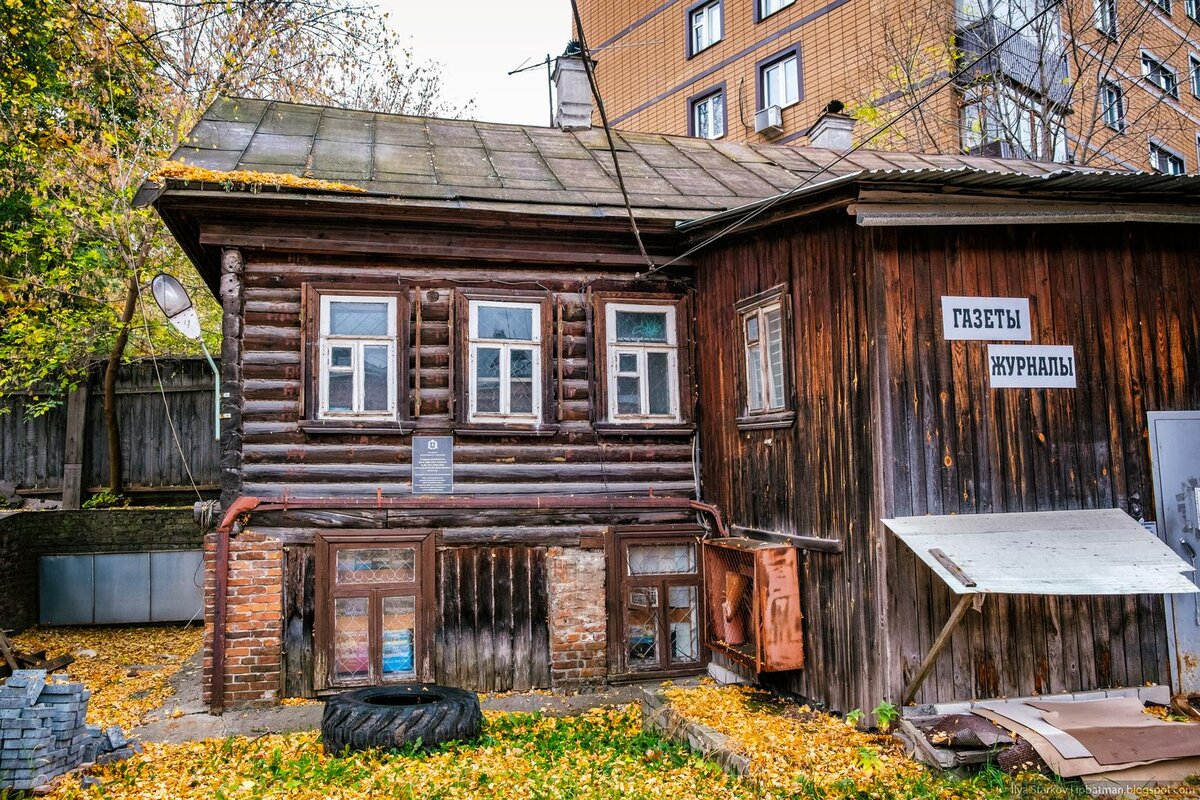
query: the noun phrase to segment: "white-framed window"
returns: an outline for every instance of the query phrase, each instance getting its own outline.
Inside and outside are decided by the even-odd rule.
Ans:
[[[495,421],[539,422],[541,418],[542,374],[542,307],[540,303],[485,300],[470,300],[468,328],[469,409],[468,422]]]
[[[700,138],[713,139],[721,138],[725,133],[725,113],[723,92],[719,91],[692,102],[692,135]]]
[[[721,0],[714,0],[690,11],[689,15],[690,43],[690,54],[694,55],[712,46],[721,40],[723,35],[722,18],[722,7]]]
[[[1062,114],[1057,112],[1045,113],[1034,99],[1014,87],[975,85],[964,90],[961,112],[963,149],[974,153],[987,152],[997,144],[1006,143],[1011,153],[1005,155],[1046,161],[1065,162],[1068,156],[1065,122]]]
[[[1152,0],[1153,4],[1169,17],[1172,11],[1172,5],[1171,0]]]
[[[1168,65],[1158,60],[1148,51],[1142,51],[1141,56],[1142,76],[1166,94],[1178,99],[1178,81],[1176,72]]]
[[[319,357],[319,417],[324,418],[353,417],[358,418],[395,419],[397,410],[396,301],[395,296],[369,296],[322,294],[320,300]]]
[[[760,20],[778,12],[784,8],[793,4],[796,0],[757,0],[758,16]]]
[[[1185,0],[1185,12],[1188,17],[1194,21],[1200,22],[1200,0]]]
[[[799,90],[798,57],[794,52],[761,68],[762,108],[773,106],[787,107],[799,101]]]
[[[611,302],[605,306],[605,324],[606,328],[608,419],[614,422],[678,421],[680,417],[678,349],[676,330],[676,308],[672,305],[635,304]]]
[[[1191,92],[1195,97],[1200,98],[1200,57],[1193,55],[1189,55],[1189,80]]]
[[[1095,18],[1095,24],[1097,29],[1107,36],[1114,39],[1118,38],[1117,9],[1117,0],[1094,0]]]
[[[1186,164],[1183,157],[1158,143],[1151,141],[1149,145],[1149,151],[1151,167],[1158,172],[1169,175],[1183,175],[1186,171]]]
[[[788,406],[786,365],[785,316],[782,298],[776,299],[743,312],[741,317],[746,373],[746,414],[758,414],[785,410]]]
[[[1102,116],[1105,124],[1112,129],[1123,133],[1126,127],[1125,118],[1125,103],[1122,89],[1117,83],[1106,81],[1101,84],[1100,97]]]

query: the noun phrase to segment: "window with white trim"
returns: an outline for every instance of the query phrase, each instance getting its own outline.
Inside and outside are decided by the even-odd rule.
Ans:
[[[1162,145],[1152,141],[1149,146],[1149,151],[1151,167],[1157,172],[1169,175],[1183,175],[1186,171],[1186,164],[1183,157]]]
[[[1178,82],[1177,75],[1171,67],[1163,62],[1157,60],[1153,55],[1146,51],[1142,51],[1141,57],[1142,73],[1144,78],[1165,93],[1178,99]]]
[[[1106,81],[1101,84],[1100,97],[1102,116],[1105,124],[1112,129],[1123,133],[1125,129],[1125,103],[1123,95],[1123,91],[1119,85],[1113,82]]]
[[[1200,98],[1200,57],[1193,55],[1189,55],[1189,80],[1191,91],[1195,97]]]
[[[762,108],[773,106],[787,107],[799,101],[799,86],[798,59],[795,52],[761,68]]]
[[[1172,7],[1171,0],[1152,0],[1155,6],[1159,8],[1163,12],[1169,16],[1172,11]]]
[[[746,375],[746,413],[751,415],[785,410],[787,406],[784,315],[782,299],[778,299],[743,312],[741,317]]]
[[[784,8],[793,4],[796,0],[758,0],[759,20],[763,19],[782,10]]]
[[[631,422],[680,421],[678,352],[676,328],[676,309],[674,305],[607,303],[605,309],[605,324],[606,330],[608,419],[613,422]]]
[[[1192,21],[1200,22],[1200,0],[1185,0],[1185,13]]]
[[[468,346],[469,376],[469,422],[496,421],[539,422],[541,418],[542,374],[542,304],[534,303],[481,300],[469,300]]]
[[[721,0],[714,0],[691,11],[689,15],[690,43],[690,54],[694,55],[712,46],[721,40],[723,33]]]
[[[395,419],[397,407],[396,350],[396,297],[321,294],[320,299],[319,357],[319,417],[324,418],[347,417],[377,419]]]
[[[1095,0],[1095,24],[1097,29],[1110,38],[1114,39],[1118,38],[1117,9],[1117,0]]]
[[[725,114],[723,92],[719,91],[692,102],[692,135],[700,138],[713,139],[721,138],[724,134]]]

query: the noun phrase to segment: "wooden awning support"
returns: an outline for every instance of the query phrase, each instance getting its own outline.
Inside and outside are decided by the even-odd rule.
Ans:
[[[981,607],[985,595],[981,593],[969,593],[960,595],[952,613],[933,644],[929,652],[922,661],[913,677],[903,691],[901,705],[907,705],[913,701],[920,687],[925,681],[941,653],[950,641],[955,630],[970,607],[974,605],[977,611]]]

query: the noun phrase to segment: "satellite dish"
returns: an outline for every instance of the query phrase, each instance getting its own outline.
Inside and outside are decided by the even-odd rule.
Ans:
[[[183,335],[192,340],[200,340],[201,330],[198,315],[186,290],[178,280],[165,273],[158,273],[151,282],[151,290],[157,304],[173,327]]]

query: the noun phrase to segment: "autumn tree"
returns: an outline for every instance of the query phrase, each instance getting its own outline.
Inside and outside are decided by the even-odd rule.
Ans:
[[[391,112],[454,115],[466,110],[443,102],[439,66],[417,61],[410,49],[399,48],[383,14],[356,0],[92,0],[83,4],[46,0],[8,0],[0,5],[0,45],[7,70],[0,84],[0,179],[5,196],[0,217],[0,395],[33,391],[35,413],[52,405],[99,360],[105,361],[104,405],[111,493],[122,493],[121,441],[114,402],[118,367],[129,355],[190,352],[190,344],[169,332],[143,289],[154,272],[169,271],[191,289],[209,337],[217,337],[219,309],[153,210],[133,207],[138,185],[176,148],[213,98],[225,95],[372,107]]]

